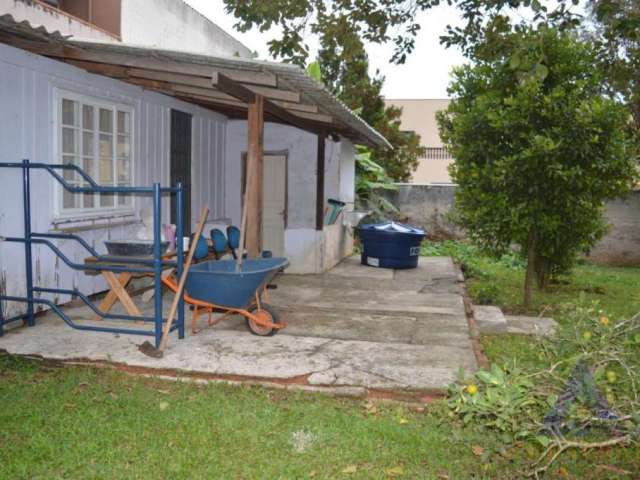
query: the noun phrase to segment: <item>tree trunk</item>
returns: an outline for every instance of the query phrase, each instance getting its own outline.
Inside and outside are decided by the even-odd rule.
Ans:
[[[538,256],[536,260],[536,267],[537,285],[539,290],[546,290],[548,284],[550,267],[549,266],[549,261],[544,257]]]
[[[528,235],[527,244],[527,265],[524,288],[524,296],[523,303],[525,308],[529,308],[532,303],[534,282],[536,277],[536,233],[533,227],[531,227]]]

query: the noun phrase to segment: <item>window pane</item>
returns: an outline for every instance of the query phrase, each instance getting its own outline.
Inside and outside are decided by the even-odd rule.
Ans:
[[[100,134],[99,139],[99,146],[100,156],[109,157],[113,157],[113,136],[106,134]]]
[[[82,150],[83,150],[82,154],[88,156],[94,156],[94,134],[91,132],[83,132],[83,146]]]
[[[130,116],[129,112],[118,111],[118,133],[123,134],[130,134]]]
[[[78,113],[77,115],[78,107],[78,102],[66,99],[62,99],[62,123],[66,125],[70,125],[74,126],[78,124]]]
[[[94,130],[94,107],[89,105],[83,105],[83,128],[87,130]]]
[[[87,104],[69,99],[61,99],[61,111],[62,123],[59,127],[59,131],[62,154],[61,162],[81,166],[86,173],[102,185],[110,185],[131,186],[133,166],[131,161],[132,151],[132,116],[130,112],[108,107],[104,108],[93,104],[89,98]],[[133,199],[130,195],[120,194],[71,194],[63,190],[62,201],[63,209],[91,209],[125,207],[133,205]],[[70,184],[88,186],[87,182],[74,172],[65,170],[62,175]]]
[[[63,208],[68,209],[77,208],[76,201],[77,203],[77,195],[70,192],[65,189],[63,191]]]
[[[94,159],[91,157],[85,157],[84,159],[83,157],[83,162],[82,167],[89,176],[94,177],[95,173],[94,168]]]
[[[126,136],[119,135],[117,142],[117,157],[130,157],[130,137]]]
[[[99,178],[99,183],[104,184],[109,184],[109,185],[113,183],[113,159],[110,157],[100,157]]]
[[[72,128],[63,127],[62,132],[62,149],[63,153],[68,153],[73,154],[78,153],[78,131]]]
[[[114,194],[100,194],[100,206],[105,207],[113,207],[114,205]]]
[[[113,114],[112,110],[105,109],[101,108],[99,116],[99,127],[100,131],[109,133],[113,133]]]
[[[118,205],[121,206],[128,206],[132,204],[132,198],[130,194],[118,194]],[[121,183],[117,186],[129,186],[129,185],[125,183]]]
[[[131,161],[127,158],[119,158],[116,165],[117,177],[117,182],[123,182],[124,185],[129,184],[131,177]]]
[[[72,182],[79,181],[79,177],[75,171],[64,169],[63,172],[63,178],[68,181]],[[77,165],[78,163],[77,157],[74,156],[64,155],[62,159],[63,164],[73,164]]]
[[[95,203],[95,195],[93,194],[83,194],[83,198],[84,204],[83,203],[84,208],[93,208]]]

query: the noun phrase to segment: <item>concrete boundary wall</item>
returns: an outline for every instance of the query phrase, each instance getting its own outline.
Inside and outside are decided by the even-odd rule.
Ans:
[[[397,190],[384,192],[388,200],[400,210],[402,221],[425,228],[429,239],[442,240],[460,238],[464,237],[464,232],[450,220],[450,215],[455,206],[455,185],[449,184],[397,184]]]
[[[451,222],[450,217],[455,207],[455,185],[423,184],[398,184],[398,190],[387,193],[388,198],[401,212],[402,219],[408,223],[426,228],[429,239],[439,240],[464,237],[464,232]],[[625,198],[611,200],[607,203],[605,215],[610,229],[603,239],[595,246],[589,256],[591,260],[603,264],[627,266],[640,266],[640,190],[636,190]]]
[[[627,266],[640,266],[640,190],[636,190],[626,198],[609,201],[606,206],[606,215],[610,228],[608,233],[595,247],[590,254],[589,258],[596,262],[605,264]]]

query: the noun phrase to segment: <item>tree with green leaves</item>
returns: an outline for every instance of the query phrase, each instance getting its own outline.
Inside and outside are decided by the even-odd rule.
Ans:
[[[605,200],[624,193],[629,189],[637,174],[625,132],[629,121],[628,112],[621,103],[603,95],[603,72],[596,68],[597,53],[592,46],[577,39],[575,35],[542,25],[538,29],[522,27],[503,35],[493,55],[475,59],[475,65],[457,68],[449,91],[454,99],[438,119],[443,139],[455,160],[450,172],[457,185],[456,206],[461,222],[475,241],[489,252],[500,255],[516,244],[528,262],[524,290],[524,305],[530,305],[535,279],[543,287],[549,276],[569,269],[579,254],[588,250],[604,234],[603,205]]]
[[[234,15],[238,20],[236,27],[241,31],[248,31],[255,27],[262,31],[267,31],[275,27],[280,29],[281,35],[269,41],[269,50],[273,57],[283,59],[303,66],[311,53],[307,40],[312,37],[317,38],[322,46],[334,46],[334,54],[341,65],[361,53],[360,45],[362,41],[381,44],[392,42],[395,46],[391,62],[402,64],[415,47],[415,38],[420,29],[416,15],[421,11],[439,3],[439,0],[272,0],[224,0],[226,11]]]
[[[371,160],[383,167],[390,178],[396,181],[408,181],[424,153],[418,134],[400,130],[401,109],[385,105],[381,92],[385,79],[378,74],[370,77],[368,57],[363,41],[382,43],[393,41],[397,48],[391,61],[402,62],[413,48],[413,42],[419,26],[414,19],[422,1],[417,3],[394,0],[361,1],[281,0],[266,2],[255,0],[234,1],[225,0],[227,11],[238,18],[237,28],[243,32],[257,26],[262,32],[277,25],[283,33],[269,42],[270,53],[275,57],[303,66],[309,61],[310,50],[307,44],[308,36],[317,39],[319,47],[317,60],[320,68],[320,79],[326,87],[386,138],[392,146],[393,150],[380,149],[372,152]],[[392,38],[389,32],[396,27],[405,29]]]
[[[640,144],[640,3],[636,0],[593,0],[589,2],[590,9],[597,26],[596,42],[600,50],[600,57],[612,94],[621,96],[629,106],[634,119],[634,128]]]
[[[424,155],[425,149],[420,143],[420,137],[413,132],[401,130],[401,118],[402,110],[398,107],[386,105],[381,92],[384,82],[383,78],[379,76],[372,78],[368,75],[369,66],[368,59],[363,45],[361,45],[361,54],[336,68],[326,67],[336,60],[324,47],[319,53],[319,62],[323,74],[322,78],[326,86],[340,98],[348,107],[357,112],[368,123],[386,138],[393,147],[393,150],[383,149],[372,151],[372,160],[384,168],[389,177],[395,181],[405,182],[409,180],[413,171],[417,168],[420,157]]]

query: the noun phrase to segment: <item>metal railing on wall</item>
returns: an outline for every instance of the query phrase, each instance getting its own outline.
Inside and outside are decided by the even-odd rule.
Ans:
[[[429,147],[425,149],[425,154],[421,158],[425,159],[442,160],[452,160],[453,158],[445,148],[441,147]]]
[[[22,169],[24,231],[22,237],[3,237],[0,231],[0,241],[23,243],[25,250],[25,271],[26,297],[0,295],[0,302],[22,302],[27,304],[26,312],[5,319],[0,307],[0,336],[4,335],[4,326],[10,323],[23,320],[29,326],[35,326],[35,304],[46,305],[64,320],[66,324],[77,330],[125,334],[153,336],[158,348],[166,321],[163,317],[162,292],[162,271],[166,268],[175,268],[178,278],[182,272],[184,260],[183,245],[183,186],[179,183],[174,187],[161,187],[158,182],[149,187],[116,187],[98,185],[82,168],[72,164],[57,164],[33,163],[28,160],[0,163],[0,168]],[[119,193],[142,196],[153,196],[153,256],[147,259],[119,257],[101,255],[80,236],[69,233],[40,233],[32,231],[30,177],[33,169],[46,171],[69,192],[75,194],[98,193]],[[86,295],[75,289],[51,288],[33,285],[33,264],[32,247],[35,243],[44,245],[51,249],[66,265],[75,270],[126,272],[154,275],[154,316],[135,316],[102,312]],[[35,293],[70,295],[83,301],[93,312],[106,319],[154,323],[153,330],[146,329],[76,324],[54,301],[34,296]],[[176,195],[176,261],[163,259],[161,248],[161,199],[163,194]],[[97,260],[92,265],[74,263],[50,240],[67,240],[76,242]],[[177,322],[171,327],[171,331],[178,330],[179,338],[184,338],[184,299],[179,300]],[[72,171],[78,174],[88,186],[75,186],[68,183],[57,171]]]

